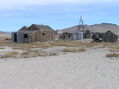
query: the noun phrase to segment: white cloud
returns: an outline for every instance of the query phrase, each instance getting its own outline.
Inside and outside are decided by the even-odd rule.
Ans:
[[[0,0],[0,8],[3,9],[18,8],[20,7],[21,8],[25,6],[36,5],[43,5],[54,4],[58,4],[73,3],[77,3],[82,4],[89,3],[104,2],[114,2],[119,0]]]

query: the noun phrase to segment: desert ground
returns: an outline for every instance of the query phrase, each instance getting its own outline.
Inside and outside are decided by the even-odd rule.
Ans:
[[[9,41],[1,40],[0,45],[0,89],[119,89],[119,42],[113,43],[99,43],[91,42],[86,40],[82,41],[66,41],[54,42],[40,43],[22,44],[18,44],[12,43]]]

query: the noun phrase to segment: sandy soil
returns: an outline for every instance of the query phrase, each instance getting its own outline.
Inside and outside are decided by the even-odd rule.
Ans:
[[[24,59],[18,59],[0,60],[0,89],[119,89],[119,60],[116,58],[108,58],[104,56],[108,53],[110,52],[106,49],[104,48],[96,49],[98,48],[94,49],[90,49],[86,52],[78,53],[70,53],[63,55],[55,56],[43,57],[39,57]]]

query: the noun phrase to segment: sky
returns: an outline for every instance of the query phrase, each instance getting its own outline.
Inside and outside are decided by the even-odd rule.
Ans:
[[[80,16],[84,17],[83,18],[84,24],[88,24],[89,25],[93,24],[106,23],[111,23],[118,24],[119,26],[119,4],[119,0],[0,0],[0,31],[9,32],[13,32],[17,31],[23,26],[29,26],[32,24],[41,24],[48,25],[54,29],[57,30],[57,29],[61,29],[69,27],[76,25],[80,24],[79,23]]]

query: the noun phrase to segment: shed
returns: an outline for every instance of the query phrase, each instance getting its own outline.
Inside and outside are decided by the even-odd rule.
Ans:
[[[112,32],[110,31],[108,31],[104,33],[93,33],[92,38],[94,41],[99,42],[116,42],[118,40],[118,36]]]
[[[83,40],[83,32],[81,32],[77,30],[78,31],[74,31],[73,36],[73,40]]]
[[[73,40],[73,34],[68,32],[64,32],[62,35],[62,39],[65,40]]]
[[[114,33],[110,31],[107,31],[102,37],[102,41],[105,42],[116,42],[118,40],[118,36]]]
[[[85,32],[83,34],[83,38],[85,39],[90,38],[91,34],[90,36],[90,30],[85,30]]]

